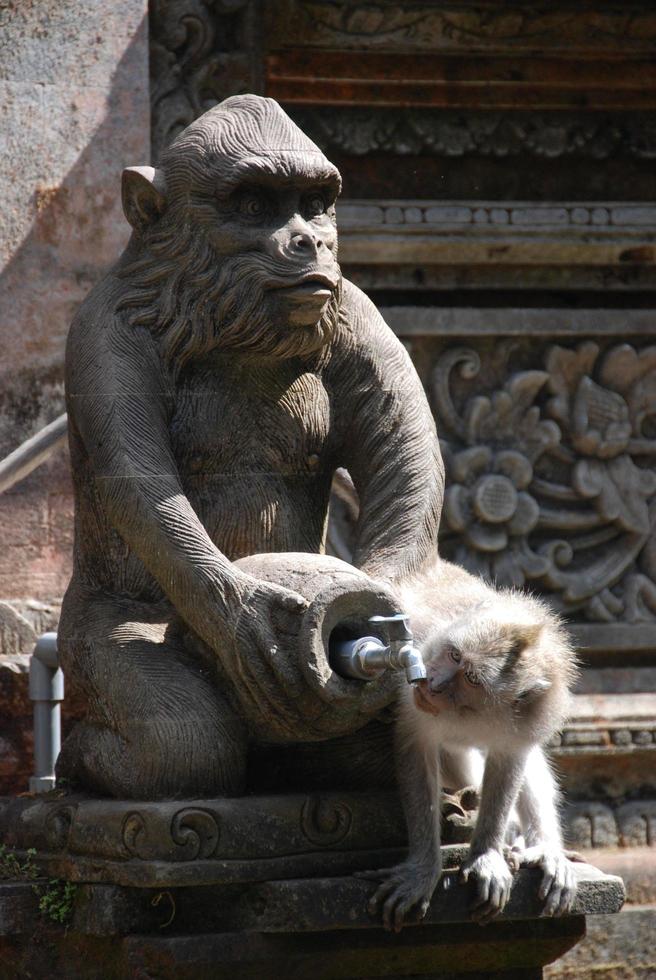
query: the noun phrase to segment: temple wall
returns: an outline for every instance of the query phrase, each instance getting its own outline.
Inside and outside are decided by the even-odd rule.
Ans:
[[[122,167],[147,161],[150,157],[147,6],[145,0],[119,0],[110,4],[95,0],[81,4],[73,0],[5,4],[0,15],[0,183],[3,189],[3,215],[0,224],[0,332],[0,459],[63,411],[63,354],[68,325],[79,303],[128,240],[128,225],[123,218],[117,188]],[[70,573],[72,511],[67,459],[62,451],[30,477],[0,496],[0,599],[53,601],[62,596]]]

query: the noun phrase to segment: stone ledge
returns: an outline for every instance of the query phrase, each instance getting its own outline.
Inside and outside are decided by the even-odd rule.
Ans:
[[[78,890],[73,925],[74,931],[82,935],[100,936],[158,932],[175,921],[177,929],[193,933],[200,929],[227,932],[237,930],[249,933],[293,934],[348,930],[380,930],[380,920],[367,911],[367,902],[375,885],[349,875],[246,883],[242,885],[182,887],[167,891],[99,884],[82,885]],[[571,916],[614,914],[621,909],[624,901],[624,887],[620,878],[608,875],[585,863],[574,863],[579,888]],[[449,924],[471,924],[468,908],[471,888],[458,884],[456,872],[444,872],[423,923],[407,926],[412,929]],[[32,883],[0,882],[0,935],[26,934],[33,926],[36,914],[36,900]],[[538,898],[539,871],[522,868],[515,876],[511,899],[496,923],[541,919],[543,902]]]
[[[474,923],[408,928],[396,936],[380,929],[291,934],[259,934],[230,931],[197,931],[192,936],[181,930],[150,934],[139,933],[121,937],[93,937],[40,925],[34,936],[0,940],[0,957],[2,976],[50,976],[76,980],[121,980],[127,977],[155,977],[159,980],[262,980],[292,977],[296,980],[372,980],[378,978],[424,977],[428,980],[449,980],[464,973],[471,980],[538,980],[543,965],[554,961],[583,938],[586,922],[580,915],[561,919],[493,923],[483,929]]]

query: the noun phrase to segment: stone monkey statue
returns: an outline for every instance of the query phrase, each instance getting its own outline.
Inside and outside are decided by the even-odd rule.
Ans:
[[[332,472],[341,466],[349,470],[362,501],[354,563],[368,575],[397,580],[418,571],[435,554],[444,475],[431,412],[408,356],[366,296],[340,276],[334,204],[341,185],[338,171],[272,100],[247,95],[228,99],[191,124],[164,153],[160,168],[130,167],[123,175],[123,204],[134,233],[122,257],[81,306],[68,335],[66,382],[76,513],[73,577],[64,601],[59,636],[63,667],[88,699],[88,717],[73,730],[62,750],[57,773],[75,784],[114,796],[151,798],[242,792],[249,732],[222,679],[230,675],[244,702],[265,698],[269,709],[298,720],[297,738],[318,708],[316,695],[288,648],[309,605],[298,593],[245,571],[235,561],[258,552],[322,552]],[[353,721],[352,730],[362,727],[395,695],[392,684]]]

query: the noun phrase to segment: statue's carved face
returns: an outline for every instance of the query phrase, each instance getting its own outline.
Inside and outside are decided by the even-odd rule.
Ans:
[[[323,348],[336,330],[342,277],[337,260],[335,201],[341,185],[338,171],[272,100],[245,95],[227,100],[189,126],[164,153],[161,169],[133,168],[124,173],[123,196],[125,211],[149,257],[126,270],[137,289],[127,305],[143,307],[132,322],[149,324],[163,339],[163,348],[168,361],[196,356],[212,348],[247,350],[273,356],[306,356]],[[159,264],[168,287],[153,290]]]
[[[207,223],[207,234],[218,254],[226,257],[248,253],[260,253],[274,260],[275,266],[262,284],[272,316],[295,326],[311,326],[319,320],[339,284],[340,272],[336,259],[337,241],[334,206],[337,188],[309,169],[283,180],[265,173],[255,164],[241,175],[238,185],[216,198],[216,221]]]

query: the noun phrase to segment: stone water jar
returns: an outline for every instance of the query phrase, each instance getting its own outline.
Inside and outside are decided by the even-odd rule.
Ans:
[[[269,743],[286,743],[318,741],[352,733],[363,727],[393,701],[403,677],[389,671],[370,681],[346,679],[333,672],[329,661],[330,639],[345,633],[355,636],[377,635],[367,620],[374,615],[390,616],[402,611],[393,589],[386,583],[375,580],[341,560],[327,556],[302,553],[263,553],[241,559],[234,563],[241,570],[260,580],[281,585],[302,595],[311,604],[302,616],[299,632],[285,632],[283,623],[278,625],[276,669],[272,669],[250,650],[241,637],[251,612],[246,603],[237,626],[235,644],[235,672],[223,676],[227,695],[238,715],[245,719],[252,739]]]

